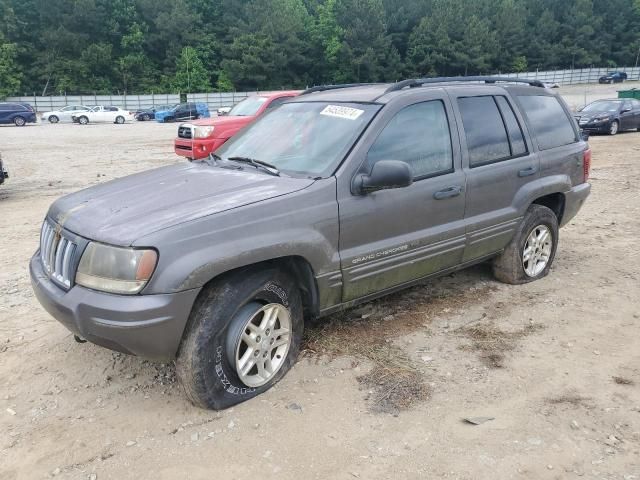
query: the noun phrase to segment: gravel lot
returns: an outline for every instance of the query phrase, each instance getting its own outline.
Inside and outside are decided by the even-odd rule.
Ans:
[[[330,479],[437,478],[466,479],[569,479],[576,478],[640,480],[640,259],[637,236],[640,231],[640,133],[593,137],[592,195],[578,217],[563,232],[552,274],[540,281],[520,287],[496,283],[485,264],[360,307],[308,328],[305,356],[277,387],[257,399],[220,413],[200,410],[187,402],[175,380],[173,367],[114,353],[90,344],[80,344],[39,306],[30,289],[27,262],[37,247],[40,224],[50,203],[61,195],[137,171],[181,161],[171,151],[176,125],[139,124],[121,125],[39,125],[22,128],[0,127],[0,151],[12,176],[0,191],[0,479],[62,478],[67,479],[211,479]],[[619,86],[587,87],[595,96],[613,96]],[[585,87],[561,89],[574,105]],[[467,417],[493,417],[479,426],[462,421]]]

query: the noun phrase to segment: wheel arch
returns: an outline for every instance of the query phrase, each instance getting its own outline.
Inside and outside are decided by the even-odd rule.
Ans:
[[[559,224],[561,224],[564,213],[566,201],[565,195],[560,192],[556,192],[541,196],[533,200],[531,203],[547,207],[555,214]]]
[[[305,318],[316,318],[319,314],[320,309],[319,292],[313,268],[309,261],[300,255],[290,255],[261,261],[234,268],[218,273],[210,278],[202,287],[202,292],[215,283],[222,282],[227,278],[241,272],[248,273],[258,270],[270,268],[275,268],[290,275],[300,291]]]

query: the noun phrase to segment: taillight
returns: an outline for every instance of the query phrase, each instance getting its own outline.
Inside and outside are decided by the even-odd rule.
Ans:
[[[587,148],[583,153],[583,166],[584,182],[587,182],[588,179],[590,174],[592,153],[590,148]]]

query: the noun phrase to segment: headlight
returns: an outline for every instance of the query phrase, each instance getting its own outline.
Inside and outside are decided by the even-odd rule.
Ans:
[[[607,121],[611,118],[608,116],[605,116],[601,117],[597,117],[595,120],[598,122],[602,122]]]
[[[194,130],[194,138],[206,138],[210,136],[213,132],[214,130],[214,126],[196,126]]]
[[[82,256],[76,275],[76,283],[85,287],[112,293],[127,294],[136,294],[146,285],[156,267],[158,256],[156,250],[146,249],[138,249],[117,247],[91,242],[86,248]]]

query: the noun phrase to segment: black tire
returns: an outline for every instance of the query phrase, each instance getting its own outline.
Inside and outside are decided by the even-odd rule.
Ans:
[[[166,123],[171,123],[175,122],[175,118],[173,117],[166,117],[165,120]]]
[[[125,118],[122,116],[117,116],[115,120],[115,123],[118,124],[124,124],[125,122]]]
[[[532,204],[528,209],[514,236],[503,252],[493,260],[493,271],[496,278],[504,283],[513,284],[524,284],[542,278],[547,275],[554,260],[559,238],[558,220],[553,211],[543,205]],[[532,231],[539,226],[547,226],[552,236],[552,244],[550,256],[544,269],[535,276],[529,276],[525,271],[523,259],[524,248],[528,238]]]
[[[21,127],[25,125],[26,124],[26,120],[21,116],[15,116],[13,120],[14,125],[17,126]]]
[[[49,122],[54,124],[59,122],[59,118],[55,115],[52,115],[48,117],[48,120]]]
[[[150,120],[150,116],[148,114],[144,114],[142,117],[143,122],[144,121],[148,121]]]
[[[618,121],[617,120],[613,120],[610,125],[608,133],[612,136],[617,134],[619,131],[619,127],[620,125]]]
[[[89,118],[83,115],[78,118],[78,123],[82,125],[87,125],[89,122]]]
[[[196,405],[217,410],[224,409],[257,396],[270,388],[281,379],[296,361],[304,328],[303,311],[299,290],[289,276],[276,269],[269,268],[262,270],[246,269],[233,273],[205,288],[194,304],[181,344],[176,362],[177,374],[188,398]],[[236,348],[247,322],[255,312],[264,305],[273,303],[283,305],[288,309],[291,322],[291,340],[287,354],[279,369],[266,384],[256,387],[249,387],[241,381],[235,366]]]

